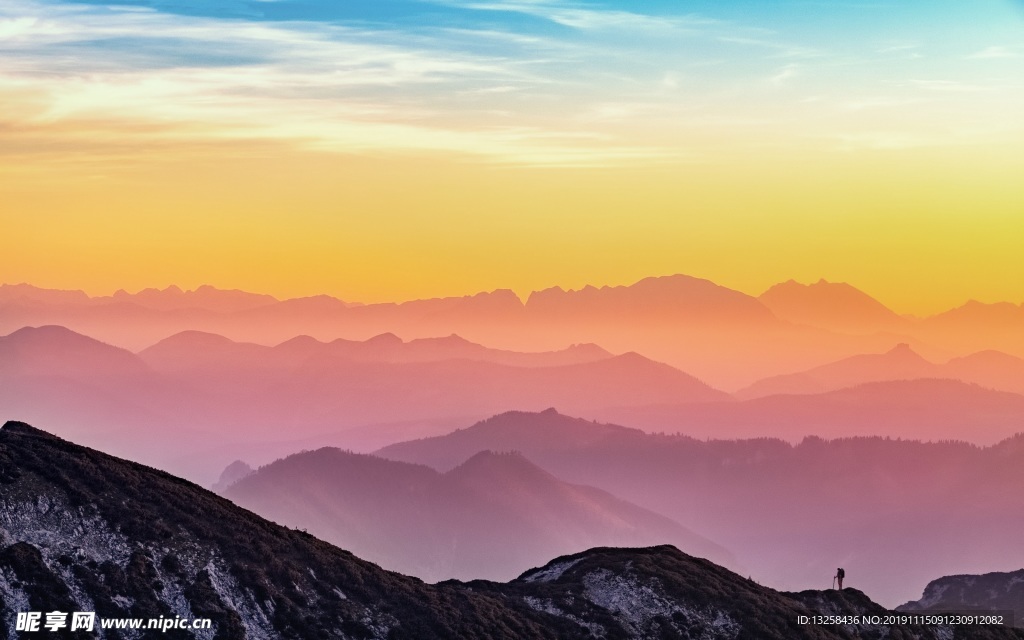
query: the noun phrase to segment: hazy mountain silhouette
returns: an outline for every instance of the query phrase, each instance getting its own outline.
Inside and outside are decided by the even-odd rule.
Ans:
[[[655,403],[729,401],[729,396],[672,367],[630,353],[614,357],[595,345],[579,345],[555,352],[521,353],[491,349],[454,337],[405,341],[390,333],[362,341],[337,340],[326,344],[304,335],[273,347],[232,341],[219,335],[193,331],[176,334],[135,355],[58,327],[20,330],[0,340],[0,376],[8,381],[0,390],[0,406],[10,416],[53,424],[63,434],[210,484],[227,462],[242,457],[261,464],[299,449],[330,445],[369,451],[399,440],[441,433],[510,408],[541,410],[552,405],[576,412],[594,411],[606,406],[641,406]],[[190,444],[190,437],[200,437],[206,445],[197,452]]]
[[[91,298],[80,292],[49,291],[25,285],[8,285],[0,290],[0,332],[9,332],[26,325],[54,324],[138,351],[182,330],[220,334],[234,341],[273,345],[304,334],[326,343],[340,338],[357,343],[388,332],[410,340],[456,334],[471,342],[511,352],[549,352],[564,349],[568,344],[593,343],[617,353],[634,351],[689,372],[719,388],[735,389],[786,371],[798,371],[852,355],[884,349],[896,342],[910,342],[928,358],[945,358],[989,349],[1024,356],[1019,306],[972,304],[920,322],[899,317],[848,284],[820,282],[809,286],[785,282],[756,298],[698,278],[676,275],[643,279],[631,285],[565,291],[558,287],[532,293],[524,303],[511,291],[499,290],[467,296],[360,305],[324,295],[278,301],[268,296],[203,287],[191,292],[172,288]]]
[[[4,489],[0,554],[0,634],[12,638],[15,614],[23,610],[96,611],[99,618],[176,616],[212,619],[215,638],[446,638],[544,639],[605,638],[814,639],[909,637],[931,640],[949,636],[953,629],[929,627],[844,627],[795,624],[798,616],[824,613],[885,614],[884,610],[857,590],[785,594],[758,585],[705,560],[692,558],[669,546],[640,549],[595,549],[554,560],[506,584],[481,581],[432,585],[385,570],[303,533],[272,524],[192,484],[163,473],[69,443],[20,423],[8,423],[0,431],[0,481]],[[1013,629],[956,629],[957,638],[1021,638]],[[168,638],[190,637],[169,631]]]
[[[729,322],[734,323],[771,322],[775,318],[757,299],[706,280],[684,275],[645,278],[630,286],[585,287],[579,290],[564,290],[559,287],[533,292],[526,301],[526,309],[532,318],[551,318],[561,321],[581,319],[588,323],[608,318],[619,320],[624,318],[637,317],[661,323]]]
[[[1024,628],[1024,569],[1011,572],[995,572],[982,575],[964,575],[948,576],[931,581],[925,588],[921,599],[905,603],[896,609],[909,612],[922,611],[995,611],[1012,612],[1015,626]]]
[[[292,368],[312,358],[347,360],[359,362],[430,362],[459,359],[526,367],[556,366],[592,362],[612,358],[612,354],[594,344],[576,344],[558,351],[532,353],[493,349],[466,340],[456,335],[440,338],[424,338],[405,341],[390,332],[362,341],[338,339],[325,343],[308,336],[297,336],[274,347],[233,341],[220,335],[196,331],[185,331],[165,339],[139,352],[140,357],[156,370],[177,373],[187,370],[217,369],[222,370],[260,368]]]
[[[631,425],[648,431],[677,432],[700,438],[752,438],[768,436],[794,441],[813,435],[825,437],[882,436],[923,440],[959,440],[984,445],[992,444],[1024,430],[1024,396],[948,379],[915,379],[865,383],[819,394],[799,395],[784,394],[761,397],[741,402],[633,407],[600,411],[589,415]]]
[[[564,483],[516,453],[479,452],[445,475],[425,467],[327,448],[293,455],[277,461],[234,483],[223,495],[277,523],[303,529],[385,567],[432,581],[454,578],[510,579],[550,557],[598,546],[641,546],[670,543],[693,555],[707,557],[720,564],[736,565],[729,552],[669,520],[594,488]]]
[[[942,344],[961,353],[991,350],[1004,351],[1020,356],[1024,355],[1024,304],[1014,304],[1009,302],[985,303],[972,300],[961,306],[925,319],[917,331],[921,337],[935,344]]]
[[[838,331],[866,332],[906,329],[909,322],[867,294],[846,283],[833,283],[822,279],[815,283],[806,285],[791,280],[773,286],[756,298],[779,318],[790,322]]]
[[[142,449],[148,448],[151,439],[137,429],[137,425],[160,425],[163,404],[151,402],[150,391],[163,385],[135,354],[56,326],[23,328],[7,336],[0,337],[0,410],[4,415],[26,420],[45,421],[61,428],[64,433],[95,446],[113,445],[115,441],[131,443],[123,438],[124,431],[136,431]]]
[[[0,284],[0,305],[22,304],[27,305],[84,306],[91,304],[91,298],[82,290],[61,290],[41,288],[25,283],[19,284]]]
[[[988,350],[949,360],[943,367],[947,376],[975,383],[986,387],[1024,394],[1024,359],[997,351]]]
[[[730,549],[755,578],[770,576],[774,583],[792,589],[832,576],[835,566],[847,567],[850,585],[866,589],[892,605],[905,601],[936,573],[979,572],[1024,562],[1024,553],[1015,535],[1024,525],[1024,513],[1006,500],[1024,489],[1024,435],[984,448],[957,442],[925,443],[884,438],[806,439],[797,445],[766,438],[734,441],[703,441],[688,437],[654,434],[562,416],[552,411],[539,414],[508,413],[443,436],[389,446],[379,452],[383,457],[447,469],[474,452],[487,449],[516,450],[566,481],[596,486],[653,511],[700,527],[701,533]]]
[[[273,348],[257,344],[236,342],[219,335],[197,331],[186,331],[174,335],[138,353],[139,357],[156,371],[172,374],[180,374],[201,371],[227,371],[261,369],[284,366],[285,362],[275,357],[276,353]],[[289,363],[295,365],[297,361]]]
[[[1024,360],[1001,352],[987,351],[952,359],[943,365],[930,362],[918,354],[907,344],[902,343],[885,353],[858,355],[797,373],[766,378],[736,392],[736,397],[746,399],[776,394],[795,394],[818,393],[871,382],[890,380],[908,380],[920,378],[948,378],[1005,391],[1024,392]]]
[[[687,369],[690,363],[715,375],[734,376],[737,366],[722,367],[710,354],[716,349],[737,342],[736,327],[746,332],[738,337],[749,360],[768,367],[763,350],[784,358],[783,367],[808,363],[804,349],[785,349],[777,336],[749,335],[752,326],[771,333],[786,330],[757,299],[704,280],[681,275],[646,279],[627,287],[586,288],[580,291],[549,290],[535,293],[525,304],[512,291],[500,290],[468,296],[393,303],[358,305],[323,296],[273,302],[262,298],[229,298],[200,306],[200,292],[183,292],[175,288],[89,299],[83,304],[62,305],[26,301],[23,296],[1,302],[0,331],[10,331],[28,324],[58,324],[138,351],[167,336],[187,330],[219,334],[237,341],[271,345],[302,334],[327,342],[340,338],[357,341],[388,332],[412,339],[457,334],[473,342],[515,352],[557,351],[570,344],[595,343],[616,352],[638,351]],[[778,371],[778,367],[744,374],[746,380]],[[688,325],[694,333],[680,335],[678,327]],[[178,309],[189,300],[196,304]],[[799,340],[798,332],[786,338]]]
[[[5,336],[0,336],[0,377],[59,376],[93,379],[99,377],[139,375],[147,370],[145,364],[135,355],[126,350],[108,345],[58,326],[26,327]]]
[[[275,304],[280,302],[272,296],[236,290],[224,290],[207,285],[203,285],[194,290],[183,290],[174,284],[163,289],[151,288],[144,289],[133,294],[120,289],[110,296],[91,297],[79,290],[50,290],[26,284],[0,285],[0,304],[27,304],[52,305],[68,309],[78,307],[100,307],[110,305],[129,305],[159,311],[203,310],[221,313],[237,312]]]
[[[238,290],[223,290],[207,285],[203,285],[194,290],[184,290],[172,284],[164,289],[148,288],[132,294],[120,289],[110,297],[110,301],[132,303],[150,309],[167,311],[197,309],[226,313],[248,310],[272,305],[279,302],[275,297],[263,294],[256,294]],[[101,303],[105,298],[100,298]]]
[[[735,393],[736,397],[746,399],[784,393],[798,394],[823,392],[876,381],[942,377],[939,366],[919,356],[907,343],[901,343],[886,353],[857,355],[795,374],[775,376],[761,380]]]
[[[1010,327],[1019,328],[1024,322],[1024,304],[1016,304],[1008,302],[984,303],[974,300],[970,300],[963,305],[942,313],[937,314],[927,319],[926,324],[936,327],[951,328],[970,328],[979,324],[983,324],[996,328]]]
[[[219,477],[217,482],[211,487],[211,490],[218,493],[222,493],[238,481],[252,474],[255,470],[245,462],[237,459],[225,468]]]
[[[211,447],[224,438],[214,432],[223,425],[219,399],[198,386],[154,372],[137,355],[60,327],[24,328],[0,339],[0,412],[9,417],[51,424],[61,434],[91,446],[145,461],[150,464],[173,468],[175,459],[203,459],[203,449],[196,450],[194,443],[200,441]],[[183,473],[196,471],[185,467]]]

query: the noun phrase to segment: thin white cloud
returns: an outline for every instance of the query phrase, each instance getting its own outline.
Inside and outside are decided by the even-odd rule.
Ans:
[[[1018,49],[1002,46],[989,46],[989,47],[971,54],[966,57],[969,59],[995,59],[1018,58],[1022,57],[1022,53]]]
[[[971,83],[954,80],[938,79],[932,79],[928,80],[912,80],[910,81],[913,86],[929,91],[948,93],[975,93],[989,91],[993,90],[993,87],[975,83]]]
[[[434,1],[484,12],[481,28],[430,23],[417,26],[255,21],[171,15],[148,9],[91,6],[33,0],[0,1],[0,127],[66,142],[124,145],[134,140],[176,141],[267,141],[335,153],[455,153],[499,163],[552,166],[590,166],[701,157],[690,141],[714,151],[714,135],[724,139],[743,126],[743,144],[755,145],[760,131],[785,145],[795,107],[828,131],[847,131],[854,112],[900,106],[900,100],[926,100],[948,108],[929,117],[973,123],[992,86],[952,73],[943,80],[910,80],[889,68],[869,74],[871,64],[895,65],[897,55],[879,56],[877,41],[839,54],[797,43],[768,29],[693,16],[658,16],[556,0]],[[844,145],[892,149],[909,144],[886,133]],[[487,13],[502,11],[534,16],[567,28],[534,30],[536,20],[512,20]],[[789,84],[828,99],[800,105]],[[860,74],[854,83],[836,81],[855,66]],[[891,52],[913,51],[906,42],[890,42]],[[758,122],[743,123],[751,105],[757,105]],[[987,49],[977,53],[996,58],[1006,52]],[[872,97],[892,92],[893,103]]]
[[[642,30],[668,32],[693,31],[719,22],[715,20],[698,16],[660,16],[613,9],[603,9],[585,8],[575,3],[561,2],[554,0],[533,0],[457,3],[440,0],[438,4],[485,11],[497,11],[517,13],[542,18],[564,26],[582,30]]]
[[[770,83],[777,85],[781,85],[786,83],[799,75],[799,66],[794,64],[789,64],[774,72],[768,79]]]
[[[820,57],[825,54],[818,49],[760,37],[756,37],[733,35],[723,35],[718,38],[722,42],[766,49],[773,51],[777,57],[790,58],[811,58]]]
[[[447,49],[421,41],[395,43],[396,34],[309,23],[267,23],[174,16],[153,12],[17,1],[0,9],[0,55],[10,54],[0,68],[0,97],[19,95],[31,110],[4,108],[0,122],[12,127],[54,127],[66,136],[69,123],[109,123],[108,135],[219,139],[275,140],[332,152],[445,152],[481,156],[495,162],[582,166],[611,164],[639,158],[657,159],[672,155],[671,150],[619,144],[608,136],[586,135],[572,129],[526,126],[513,130],[480,124],[453,122],[451,114],[421,97],[447,86],[453,94],[483,86],[498,87],[495,95],[546,81],[514,60]],[[146,56],[146,48],[170,41],[183,58],[155,65]],[[108,42],[130,37],[139,49],[138,55],[122,56],[106,47]],[[226,50],[228,56],[247,58],[245,63],[211,63],[203,56]],[[156,129],[121,127],[117,123],[156,123]],[[91,131],[93,139],[103,139],[102,126]]]

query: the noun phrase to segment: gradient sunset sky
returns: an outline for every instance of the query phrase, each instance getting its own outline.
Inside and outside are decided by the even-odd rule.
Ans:
[[[1024,302],[1024,2],[1009,0],[752,0],[615,2],[513,1],[172,0],[80,2],[5,0],[0,4],[0,280],[107,294],[118,288],[213,285],[290,296],[324,293],[367,302],[514,289],[630,283],[646,276],[684,272],[755,294],[782,279],[848,281],[901,312],[931,313],[974,299]]]

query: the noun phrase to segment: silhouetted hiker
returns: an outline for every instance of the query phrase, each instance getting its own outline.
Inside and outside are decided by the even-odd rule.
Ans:
[[[843,580],[845,577],[845,572],[843,568],[838,568],[837,573],[835,577],[838,582],[838,589],[842,591],[843,585]]]

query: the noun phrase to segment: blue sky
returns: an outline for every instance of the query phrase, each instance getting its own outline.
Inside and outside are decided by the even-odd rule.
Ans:
[[[916,299],[911,308],[936,310],[969,296],[1020,300],[1024,155],[1024,4],[1008,0],[788,0],[612,3],[559,0],[300,1],[210,0],[67,2],[52,0],[3,0],[0,4],[0,202],[0,250],[11,278],[108,292],[121,287],[208,283],[291,295],[327,292],[360,300],[393,300],[510,286],[519,289],[629,282],[656,273],[689,272],[752,292],[789,278],[846,280],[896,301]],[[290,257],[291,273],[267,267],[267,248]],[[376,273],[335,288],[334,273]],[[112,256],[133,255],[132,283]]]
[[[0,7],[0,89],[14,105],[0,116],[5,122],[95,120],[117,110],[141,122],[221,131],[220,135],[280,139],[325,149],[393,148],[402,139],[410,150],[446,150],[510,162],[577,165],[639,158],[685,160],[750,135],[764,143],[781,132],[789,144],[815,144],[836,149],[954,144],[1020,129],[1007,115],[1022,104],[1024,14],[1019,3],[1004,1],[793,0],[717,2],[570,2],[562,0],[446,0],[357,2],[314,0],[124,0],[71,3],[48,0],[9,0]]]

